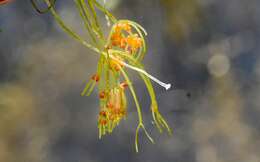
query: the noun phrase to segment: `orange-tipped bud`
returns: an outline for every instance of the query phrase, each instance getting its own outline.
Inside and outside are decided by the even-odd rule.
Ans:
[[[106,117],[107,114],[106,111],[100,111],[99,115],[105,117]]]
[[[106,125],[107,124],[107,120],[101,120],[99,121],[100,125]]]
[[[104,99],[106,96],[105,92],[103,91],[99,93],[99,97],[100,99]]]
[[[95,74],[90,78],[93,80],[97,82],[101,79],[100,78],[97,74]]]
[[[126,82],[122,82],[120,85],[120,88],[125,89],[129,86],[128,85]]]

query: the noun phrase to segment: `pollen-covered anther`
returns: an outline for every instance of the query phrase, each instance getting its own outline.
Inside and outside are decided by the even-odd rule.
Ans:
[[[129,48],[130,46],[130,51],[131,49],[133,53],[135,51],[139,48],[142,47],[142,39],[137,36],[139,35],[136,34],[132,36],[129,35],[126,39],[126,41]]]
[[[99,93],[99,97],[100,99],[104,99],[106,97],[106,93],[103,91]]]
[[[120,42],[120,48],[124,49],[125,47],[126,49],[127,43],[127,39],[126,38],[122,38]]]
[[[96,82],[99,82],[100,78],[99,75],[95,74],[90,78]]]
[[[108,120],[103,119],[99,120],[99,124],[104,126],[105,125],[109,122],[106,121]]]
[[[112,46],[120,46],[121,44],[121,40],[122,42],[123,37],[121,33],[116,32],[112,34],[111,38],[111,42]]]
[[[107,112],[105,111],[100,111],[99,115],[103,117],[106,117],[107,116]]]
[[[123,82],[120,84],[120,88],[124,90],[125,89],[129,86],[128,85],[126,82]]]

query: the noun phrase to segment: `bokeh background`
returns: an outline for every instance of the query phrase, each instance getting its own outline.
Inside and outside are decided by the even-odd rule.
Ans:
[[[98,140],[97,119],[98,107],[97,94],[95,93],[90,97],[81,97],[80,93],[84,86],[85,81],[95,72],[95,68],[98,57],[93,53],[73,40],[60,29],[50,14],[40,15],[35,12],[28,0],[15,0],[7,5],[0,6],[0,27],[2,31],[0,35],[0,162],[7,162],[155,162],[260,162],[260,50],[259,45],[260,37],[260,0],[121,0],[107,0],[107,6],[118,18],[134,20],[143,25],[149,33],[147,38],[149,49],[144,62],[148,71],[162,80],[173,84],[173,89],[167,91],[155,84],[160,110],[174,131],[172,136],[158,133],[151,121],[151,115],[149,111],[149,98],[143,83],[132,73],[133,80],[142,104],[146,127],[156,142],[152,145],[145,137],[144,133],[140,133],[140,153],[136,154],[134,148],[134,135],[137,124],[137,115],[130,95],[130,100],[128,118],[119,125],[111,135],[105,136],[102,140]],[[64,21],[80,33],[86,35],[72,0],[58,0],[56,7]],[[101,13],[100,18],[106,23]]]

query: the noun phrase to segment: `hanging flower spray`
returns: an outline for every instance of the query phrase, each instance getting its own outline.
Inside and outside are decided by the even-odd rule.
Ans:
[[[143,129],[146,135],[152,143],[154,142],[148,133],[144,125],[141,108],[132,82],[127,71],[132,70],[136,71],[144,82],[151,98],[151,111],[154,122],[159,131],[162,132],[165,128],[171,135],[171,130],[159,111],[155,93],[151,81],[152,80],[162,86],[167,90],[172,86],[162,82],[145,71],[142,61],[146,53],[146,44],[145,37],[147,34],[144,28],[135,22],[128,20],[118,20],[102,5],[95,0],[74,0],[85,27],[91,39],[91,43],[87,42],[75,32],[65,24],[54,8],[56,0],[44,0],[49,7],[44,10],[39,9],[36,3],[32,0],[31,1],[34,7],[39,13],[44,13],[50,11],[62,29],[72,37],[83,45],[99,54],[99,59],[96,72],[90,79],[83,90],[80,96],[89,96],[95,87],[98,87],[99,95],[100,111],[98,117],[98,121],[99,139],[104,135],[111,133],[123,118],[124,120],[127,116],[127,98],[125,94],[125,90],[129,89],[134,100],[137,111],[139,123],[136,129],[135,140],[135,148],[138,153],[138,134],[141,129]],[[111,30],[108,36],[106,38],[101,28],[96,11],[101,11],[105,16],[111,25]]]

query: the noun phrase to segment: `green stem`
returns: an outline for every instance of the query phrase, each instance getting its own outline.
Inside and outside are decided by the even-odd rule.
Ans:
[[[93,2],[93,0],[87,0],[88,4],[89,5],[93,15],[94,21],[96,23],[94,23],[101,38],[104,39],[104,34],[103,34],[100,26],[99,23],[95,9]]]
[[[87,14],[86,16],[86,11],[85,11],[83,6],[82,5],[80,0],[76,0],[75,2],[77,7],[79,11],[79,13],[83,21],[84,25],[88,32],[92,40],[96,46],[99,46],[96,39],[94,34],[92,30],[91,23],[89,20]]]
[[[49,4],[50,3],[46,9],[40,9],[37,5],[35,1],[36,0],[30,0],[31,3],[33,7],[38,13],[42,14],[47,13],[53,6],[54,8],[54,6],[56,2],[56,0],[49,0]]]
[[[129,78],[128,75],[125,70],[122,70],[124,69],[120,67],[120,73],[121,71],[126,81],[129,86],[130,90],[135,102],[138,114],[139,122],[141,123],[143,122],[141,108],[140,109],[140,105],[139,103],[134,89],[132,83]]]
[[[78,41],[83,45],[92,50],[98,53],[102,54],[102,52],[100,50],[88,43],[84,40],[77,34],[73,31],[72,30],[72,29],[65,25],[65,24],[60,17],[56,12],[54,9],[55,8],[51,8],[50,10],[55,19],[64,31],[67,33],[73,38]],[[49,3],[49,1],[47,0],[45,0],[48,5]]]
[[[105,7],[101,5],[95,0],[93,0],[95,5],[96,5],[97,8],[110,18],[110,20],[114,23],[118,20],[105,8],[103,8]]]

